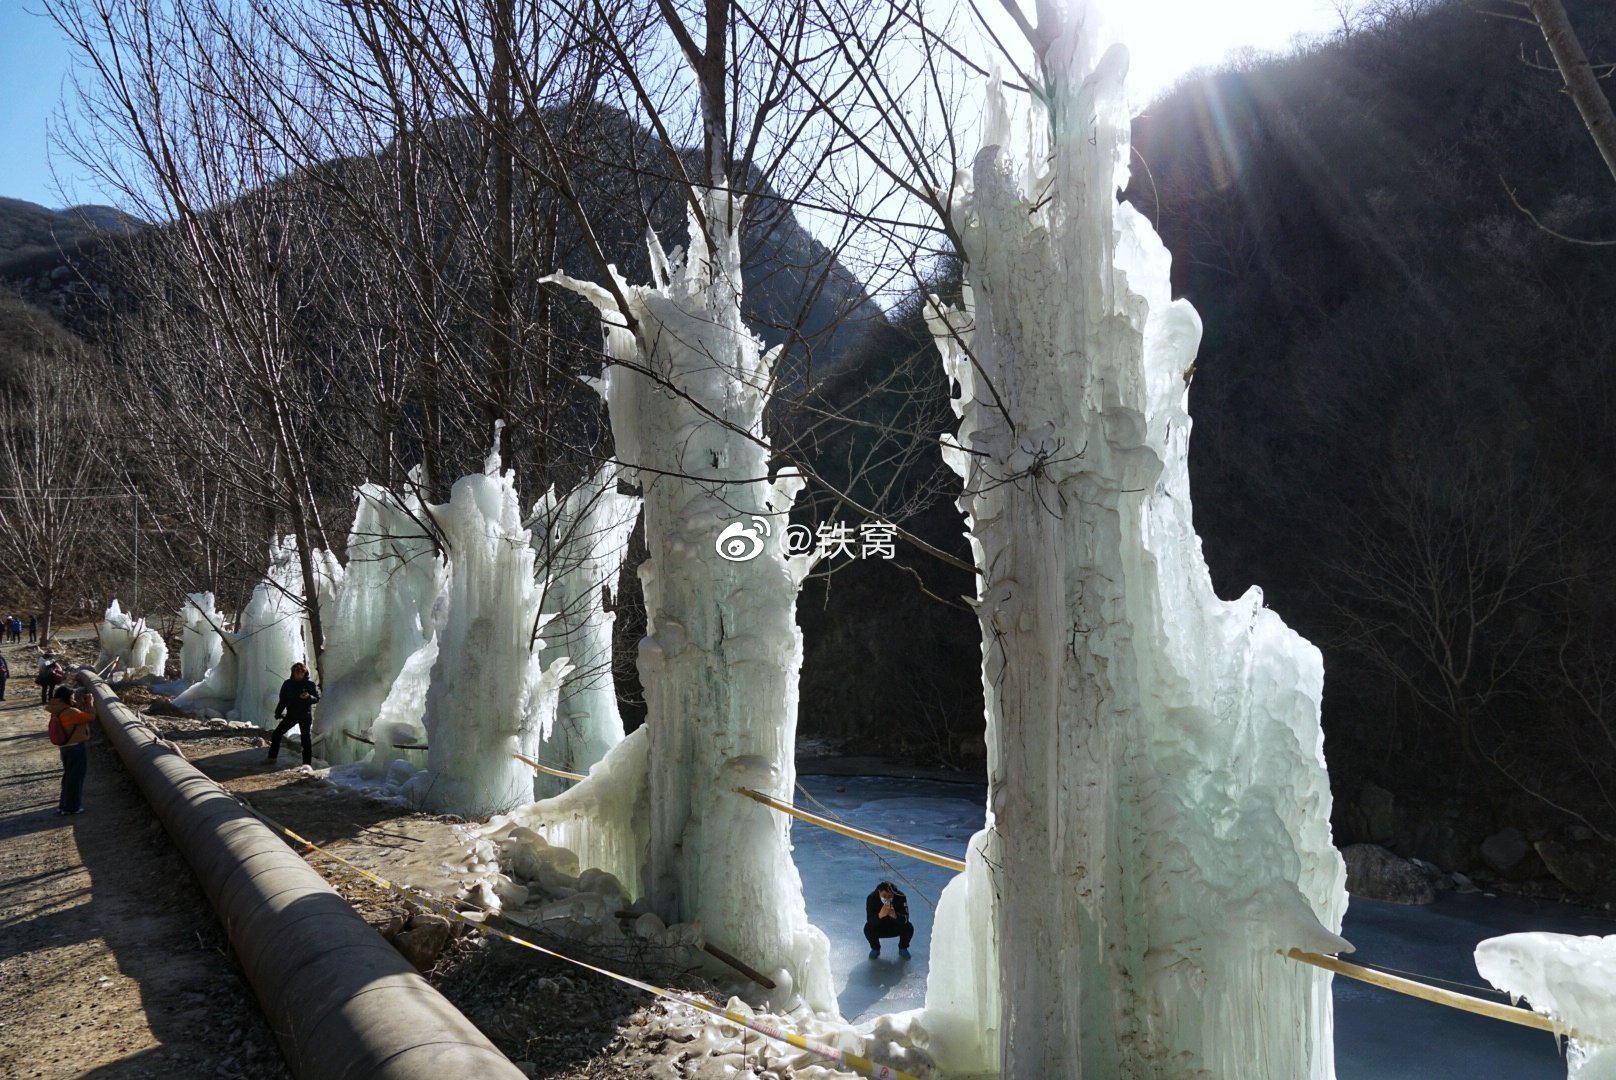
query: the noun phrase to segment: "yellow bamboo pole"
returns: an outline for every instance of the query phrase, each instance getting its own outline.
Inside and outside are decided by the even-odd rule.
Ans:
[[[536,770],[545,774],[573,781],[580,781],[587,779],[585,775],[566,771],[545,765],[521,754],[512,752],[514,757],[532,767]]]
[[[790,804],[749,788],[742,787],[735,789],[741,794],[774,809],[833,832],[955,871],[963,871],[966,865],[963,861],[906,844],[862,830],[801,810]]]
[[[1292,959],[1331,971],[1369,984],[1448,1007],[1515,1024],[1573,1038],[1580,1037],[1578,1032],[1537,1013],[1511,1005],[1487,1000],[1438,988],[1328,956],[1292,948],[1285,955]]]

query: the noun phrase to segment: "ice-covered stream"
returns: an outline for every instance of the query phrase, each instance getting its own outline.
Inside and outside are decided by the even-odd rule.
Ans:
[[[802,823],[793,826],[794,855],[803,880],[810,919],[830,936],[834,984],[842,1014],[852,1021],[921,1006],[930,955],[931,907],[952,872],[883,852],[880,857],[857,842]],[[1339,1080],[1494,1080],[1562,1080],[1566,1070],[1551,1036],[1408,998],[1339,977],[1334,981],[1336,1066]],[[1500,934],[1527,929],[1576,934],[1616,934],[1616,918],[1581,909],[1514,898],[1444,893],[1435,905],[1419,907],[1353,900],[1343,934],[1359,948],[1354,959],[1485,988],[1471,957],[1477,941]],[[833,815],[849,823],[958,858],[982,819],[984,792],[980,786],[936,781],[811,775],[800,777],[804,788]],[[892,878],[907,894],[916,933],[910,962],[899,962],[889,941],[880,960],[870,961],[861,934],[864,895],[882,878]],[[798,804],[825,813],[799,794]]]

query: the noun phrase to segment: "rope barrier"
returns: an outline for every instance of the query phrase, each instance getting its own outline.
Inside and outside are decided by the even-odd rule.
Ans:
[[[544,764],[518,753],[513,752],[512,756],[534,768],[538,771],[556,777],[573,781],[580,781],[587,779],[585,775],[567,771]]]
[[[1578,1032],[1537,1013],[1511,1005],[1481,999],[1391,975],[1333,957],[1292,948],[1284,954],[1289,958],[1373,985],[1437,1004],[1534,1029],[1546,1031],[1559,1036],[1580,1037]]]
[[[801,810],[790,804],[749,788],[741,787],[736,789],[739,793],[764,805],[825,829],[955,871],[964,871],[965,861],[930,851],[862,830]]]
[[[849,1051],[815,1041],[695,997],[683,994],[579,960],[474,919],[447,902],[408,886],[393,882],[309,840],[271,818],[236,795],[239,802],[268,826],[311,851],[337,862],[365,878],[391,891],[418,901],[449,918],[516,945],[577,966],[653,995],[693,1008],[708,1015],[725,1020],[848,1068],[871,1080],[919,1080],[915,1076]]]

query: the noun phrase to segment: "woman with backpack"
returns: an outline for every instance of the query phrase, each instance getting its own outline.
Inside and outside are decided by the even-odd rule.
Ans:
[[[47,706],[51,719],[48,731],[52,742],[58,746],[63,766],[61,792],[57,815],[74,815],[83,813],[83,791],[88,765],[88,743],[91,731],[89,724],[94,718],[93,714],[73,706],[71,688],[59,685],[55,690]]]
[[[42,704],[48,706],[52,700],[54,691],[66,681],[66,672],[57,661],[49,657],[43,657],[40,662],[40,670],[35,680],[41,691]]]

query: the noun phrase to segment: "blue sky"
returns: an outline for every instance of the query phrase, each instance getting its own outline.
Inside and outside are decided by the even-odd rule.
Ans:
[[[47,126],[61,98],[69,65],[69,46],[55,24],[41,14],[39,0],[0,0],[0,195],[58,207],[64,204],[51,180]],[[76,202],[104,201],[79,178]],[[73,164],[62,158],[57,167],[72,171]]]
[[[42,0],[0,0],[0,194],[57,208],[76,203],[110,201],[61,154],[51,152],[48,128],[60,107],[70,63],[70,47],[54,23],[42,14]],[[1193,66],[1215,62],[1229,51],[1244,46],[1267,50],[1285,48],[1296,34],[1326,32],[1336,20],[1329,0],[1228,0],[1215,4],[1202,0],[1111,0],[1112,15],[1133,53],[1131,84],[1138,94],[1166,84]],[[53,162],[60,176],[53,180],[51,169]]]

